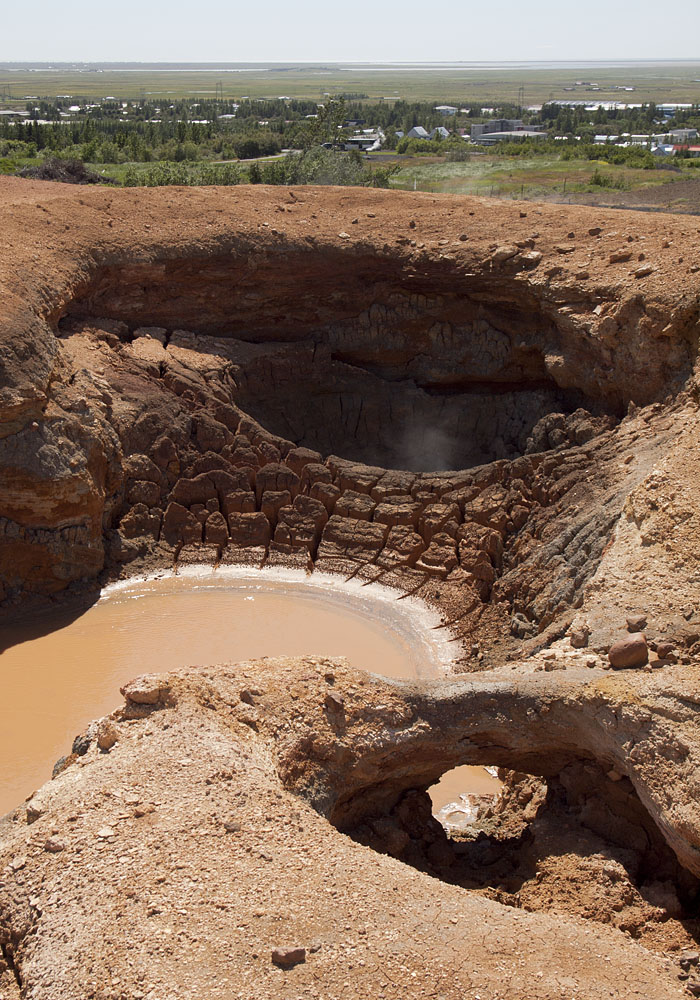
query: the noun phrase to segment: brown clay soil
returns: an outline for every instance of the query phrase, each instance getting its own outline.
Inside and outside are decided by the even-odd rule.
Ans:
[[[211,997],[663,998],[697,994],[699,880],[700,526],[697,462],[700,254],[696,221],[689,217],[379,191],[300,188],[93,190],[0,177],[0,610],[6,619],[92,595],[107,580],[194,563],[291,566],[381,582],[427,601],[456,641],[456,675],[418,685],[359,674],[339,661],[293,657],[148,676],[125,686],[125,704],[78,736],[50,781],[0,823],[0,997],[111,1000]],[[450,841],[432,817],[426,789],[450,768],[465,764],[499,766],[506,788],[498,803],[485,803],[472,832]],[[611,643],[642,631],[624,647],[644,654],[627,669],[610,670]],[[273,949],[305,948],[287,959],[286,971],[273,960]]]

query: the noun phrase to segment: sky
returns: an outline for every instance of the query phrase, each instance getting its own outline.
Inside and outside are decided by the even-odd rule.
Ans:
[[[189,0],[121,0],[117,5],[85,0],[36,0],[30,6],[6,3],[0,22],[0,61],[287,62],[589,60],[653,59],[700,59],[700,0],[634,0],[593,0],[573,6],[558,0],[419,0],[351,0],[343,5],[320,0],[215,0],[194,4]]]

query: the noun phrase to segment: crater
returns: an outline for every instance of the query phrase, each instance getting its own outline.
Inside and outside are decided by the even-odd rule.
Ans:
[[[414,471],[457,470],[544,449],[567,440],[566,419],[577,413],[572,440],[581,443],[622,417],[629,402],[650,403],[689,375],[690,355],[687,345],[658,345],[644,366],[633,360],[625,372],[618,369],[613,344],[617,322],[585,295],[528,283],[523,273],[498,270],[489,259],[472,273],[440,259],[413,262],[361,252],[276,250],[271,246],[242,249],[234,256],[181,259],[101,268],[60,310],[62,330],[76,321],[110,319],[124,322],[130,330],[159,327],[170,342],[184,346],[176,331],[189,331],[191,348],[230,360],[235,402],[267,430],[299,445],[367,464]],[[606,337],[591,337],[591,328],[607,319]]]
[[[410,685],[305,656],[150,675],[124,687],[126,705],[101,722],[109,751],[93,726],[61,764],[57,778],[5,823],[27,897],[1,918],[2,943],[38,901],[46,917],[28,937],[25,967],[13,940],[2,948],[11,971],[72,975],[81,954],[91,958],[76,983],[123,973],[100,920],[85,921],[83,873],[104,873],[100,915],[112,926],[126,915],[121,866],[104,866],[106,839],[125,857],[155,856],[169,915],[190,899],[182,928],[197,915],[189,874],[211,866],[212,884],[225,885],[232,850],[251,850],[230,905],[260,899],[260,871],[267,871],[272,915],[283,884],[288,913],[317,913],[319,933],[296,921],[287,944],[324,940],[305,968],[325,991],[338,992],[337,929],[372,911],[386,936],[381,968],[404,995],[403,962],[424,982],[442,965],[462,992],[485,979],[480,966],[463,982],[465,929],[480,921],[496,977],[491,991],[553,993],[576,962],[583,980],[616,936],[585,928],[586,950],[558,917],[507,921],[455,884],[519,908],[580,914],[664,946],[688,944],[688,935],[655,933],[675,919],[697,937],[698,828],[693,657],[698,643],[692,521],[697,408],[692,374],[698,336],[697,251],[680,222],[585,210],[306,189],[281,206],[276,191],[81,192],[80,206],[57,190],[46,207],[12,202],[3,283],[16,290],[1,321],[0,596],[4,611],[123,576],[188,566],[295,568],[323,589],[329,573],[360,587],[381,581],[413,615],[412,596],[431,602],[440,629],[419,625],[420,637],[450,634],[453,669],[472,674]],[[454,767],[497,767],[505,790],[494,800],[475,803],[473,823],[448,831],[435,820],[428,790]],[[609,646],[642,610],[648,619],[649,669],[604,674]],[[61,917],[82,930],[82,944],[58,964],[50,919],[54,892],[61,896]],[[229,913],[233,926],[261,927],[260,965],[243,972],[268,985],[269,925],[239,908]],[[120,637],[136,650],[128,675],[159,668],[129,630]],[[356,953],[352,974],[362,994],[378,983],[375,967]],[[510,964],[504,988],[501,943],[512,927],[522,961]],[[241,958],[223,946],[213,963],[241,982]],[[54,243],[25,243],[49,210]],[[174,818],[178,844],[170,869],[162,832]],[[394,901],[411,898],[418,930],[405,937],[405,912]],[[135,788],[151,810],[121,819]],[[151,920],[133,923],[135,948],[153,937]],[[246,654],[228,646],[195,659],[232,660]],[[110,773],[122,784],[123,800],[102,794]],[[318,869],[315,883],[306,882],[306,848]],[[49,973],[34,964],[43,937]],[[31,858],[24,823],[34,823]],[[60,742],[65,753],[80,722]]]

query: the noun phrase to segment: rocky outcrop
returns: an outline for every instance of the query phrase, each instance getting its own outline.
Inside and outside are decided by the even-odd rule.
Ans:
[[[564,633],[634,491],[668,450],[678,424],[695,412],[690,395],[663,405],[656,401],[691,384],[697,334],[697,284],[679,220],[635,218],[580,209],[495,207],[482,202],[364,192],[362,214],[344,192],[304,190],[304,197],[278,211],[279,191],[81,192],[7,181],[5,282],[25,295],[4,300],[0,341],[2,392],[0,411],[0,597],[13,602],[96,578],[179,561],[282,562],[377,579],[437,603],[459,636],[500,658]],[[656,263],[642,283],[625,262],[609,260],[620,244]],[[358,220],[356,241],[337,236],[350,209]],[[23,235],[45,225],[35,246]],[[685,254],[680,264],[664,243]]]
[[[342,665],[303,660],[142,679],[126,689],[127,707],[79,737],[51,783],[4,823],[0,840],[0,988],[13,997],[207,996],[235,987],[251,996],[288,996],[290,984],[334,996],[400,996],[433,982],[436,996],[550,996],[579,987],[587,995],[677,996],[676,973],[616,934],[495,904],[563,909],[599,920],[609,902],[622,929],[685,945],[700,872],[695,780],[700,609],[696,362],[699,288],[696,242],[681,219],[380,192],[305,189],[288,202],[278,189],[73,191],[1,178],[4,247],[0,254],[0,601],[5,615],[32,601],[148,569],[197,563],[298,566],[383,583],[433,604],[460,652],[455,665],[475,676],[415,689],[349,673]],[[430,816],[424,789],[448,768],[472,761],[531,775],[512,785],[507,811],[519,821],[501,839],[488,829],[456,854]],[[306,959],[283,972],[270,957],[298,950]],[[492,902],[468,893],[479,870]],[[574,854],[575,890],[561,872],[567,854]],[[617,661],[618,641],[646,656]],[[510,958],[504,974],[496,948],[507,938]],[[183,947],[197,959],[183,968]]]
[[[353,996],[398,997],[439,977],[441,996],[458,998],[475,982],[483,996],[504,996],[503,948],[508,954],[507,996],[552,997],[566,977],[567,988],[595,998],[637,992],[652,998],[681,996],[676,969],[616,930],[568,916],[509,909],[360,846],[332,826],[371,820],[378,831],[397,829],[386,816],[409,788],[416,796],[445,769],[463,761],[496,761],[560,779],[573,793],[586,794],[572,767],[582,763],[607,769],[610,792],[598,794],[603,822],[605,802],[614,803],[620,815],[608,814],[624,830],[620,803],[636,801],[685,862],[698,871],[699,821],[694,783],[698,747],[691,737],[694,707],[674,689],[698,685],[696,674],[622,680],[600,671],[581,676],[542,675],[513,685],[510,673],[413,687],[350,671],[342,663],[305,657],[144,677],[124,687],[125,705],[81,744],[81,754],[0,828],[0,938],[6,963],[36,1000],[170,991],[174,997],[208,997],[229,981],[253,996],[288,996],[290,981],[277,970],[276,950],[305,949],[305,963],[295,966],[293,987]],[[587,882],[613,877],[627,886],[625,867],[611,857],[588,870]],[[668,923],[656,870],[638,881]],[[405,823],[420,835],[421,810],[417,799]],[[628,850],[643,828],[627,820]],[[406,834],[391,841],[398,856],[411,845]],[[99,747],[99,733],[109,729],[109,746]],[[182,963],[182,948],[200,960]],[[439,851],[432,850],[432,864],[440,867]]]

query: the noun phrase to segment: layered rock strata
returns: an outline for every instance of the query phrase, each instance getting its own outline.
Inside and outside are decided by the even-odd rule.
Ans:
[[[289,984],[325,995],[398,996],[420,984],[426,995],[528,996],[680,995],[678,971],[614,932],[497,905],[570,911],[597,920],[614,911],[620,929],[676,949],[693,935],[700,839],[695,790],[700,619],[697,352],[700,260],[695,229],[687,220],[584,209],[342,190],[79,191],[0,178],[4,243],[0,248],[0,598],[5,615],[135,572],[196,562],[295,566],[383,582],[432,603],[455,639],[457,669],[482,673],[418,691],[348,674],[342,666],[306,661],[218,669],[137,684],[97,740],[82,737],[57,779],[3,824],[0,899],[1,984],[8,996],[96,997],[187,995],[289,996]],[[507,848],[492,832],[455,852],[429,818],[424,789],[449,767],[468,761],[536,775],[545,785],[514,786],[493,818],[494,828],[524,802],[523,829]],[[611,644],[642,629],[649,659],[643,670],[605,674]],[[267,957],[300,946],[307,959],[284,972]],[[491,901],[463,891],[487,868]],[[576,885],[561,874],[568,849],[576,859]],[[186,971],[179,959],[183,943],[198,959]],[[599,888],[606,906],[589,904],[590,885]],[[93,907],[91,879],[100,880],[101,904]]]
[[[460,635],[503,657],[542,635],[563,634],[632,493],[668,451],[677,429],[696,412],[691,393],[698,324],[698,253],[684,220],[471,201],[309,189],[294,199],[275,190],[74,192],[7,181],[2,343],[0,585],[12,602],[32,593],[54,593],[77,581],[178,561],[286,563],[376,578],[439,603]]]

